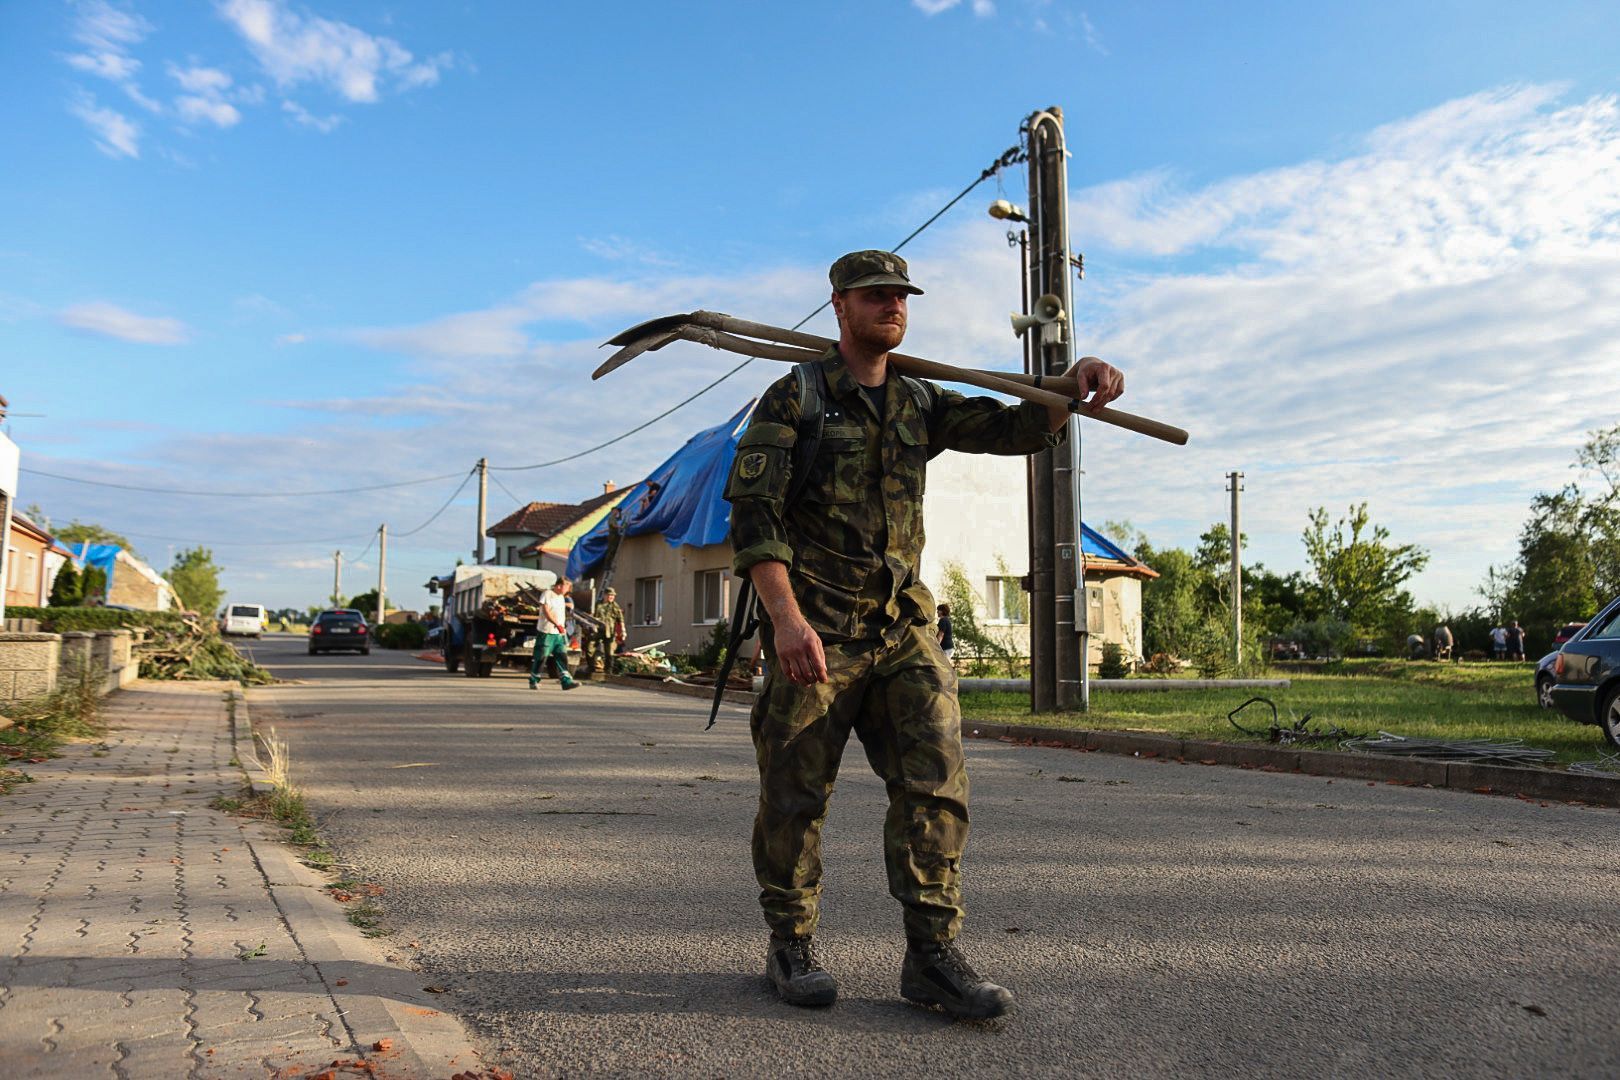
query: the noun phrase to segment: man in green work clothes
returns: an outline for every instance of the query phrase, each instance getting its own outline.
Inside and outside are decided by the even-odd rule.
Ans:
[[[572,586],[568,579],[559,577],[551,588],[543,594],[536,626],[537,638],[534,648],[529,679],[529,689],[537,689],[549,662],[554,664],[563,689],[572,690],[577,686],[568,669],[568,594]]]
[[[837,986],[812,949],[821,885],[820,833],[847,737],[853,729],[889,793],[885,848],[890,892],[902,904],[908,946],[900,977],[903,996],[966,1017],[997,1017],[1013,1005],[1011,992],[979,976],[953,942],[963,920],[958,869],[968,836],[968,795],[954,673],[929,625],[936,602],[918,577],[923,535],[922,500],[927,459],[944,450],[1023,456],[1060,443],[1068,417],[1066,410],[968,397],[890,372],[888,357],[905,335],[912,284],[904,260],[889,252],[863,251],[841,257],[829,270],[840,340],[818,362],[824,378],[822,435],[804,488],[788,506],[801,402],[797,370],[767,389],[738,445],[727,487],[736,573],[751,577],[764,610],[761,634],[773,662],[750,721],[761,779],[752,850],[765,918],[772,931],[766,970],[784,1000],[801,1005],[831,1004]],[[1123,376],[1111,366],[1090,357],[1073,368],[1089,407],[1108,403],[1123,392]]]

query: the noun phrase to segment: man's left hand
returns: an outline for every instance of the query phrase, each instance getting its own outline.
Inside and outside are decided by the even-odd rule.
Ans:
[[[1083,409],[1090,410],[1100,408],[1120,397],[1124,391],[1124,375],[1118,369],[1096,357],[1087,356],[1082,358],[1064,374],[1076,380],[1079,400]],[[1049,407],[1050,428],[1054,432],[1060,430],[1068,420],[1068,411],[1055,407]]]
[[[1124,389],[1124,375],[1118,369],[1096,357],[1087,356],[1082,358],[1067,371],[1066,376],[1075,378],[1079,388],[1082,405],[1089,408],[1100,408],[1122,396]]]

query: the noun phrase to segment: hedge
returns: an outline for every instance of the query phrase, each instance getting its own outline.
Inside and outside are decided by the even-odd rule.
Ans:
[[[46,631],[57,633],[80,631],[101,631],[136,627],[159,628],[178,628],[186,622],[179,614],[171,612],[129,611],[120,609],[99,607],[36,607],[7,605],[6,618],[30,619],[37,620]]]

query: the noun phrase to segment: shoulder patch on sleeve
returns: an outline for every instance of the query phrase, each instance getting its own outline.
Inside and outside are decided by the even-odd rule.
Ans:
[[[748,427],[738,441],[738,453],[742,454],[749,447],[764,447],[787,448],[794,444],[796,437],[794,429],[786,425],[770,422],[755,422]]]

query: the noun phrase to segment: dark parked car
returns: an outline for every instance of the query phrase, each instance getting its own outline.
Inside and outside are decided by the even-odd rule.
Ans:
[[[1616,599],[1576,633],[1554,656],[1551,695],[1554,705],[1574,721],[1599,725],[1611,744],[1620,748],[1620,599]]]
[[[367,625],[360,611],[349,609],[332,609],[319,614],[309,630],[308,645],[309,656],[323,651],[352,650],[369,656],[370,642]]]
[[[1537,664],[1534,684],[1538,706],[1544,709],[1550,709],[1555,707],[1552,695],[1552,688],[1555,682],[1554,667],[1558,654],[1556,650],[1541,658]]]

